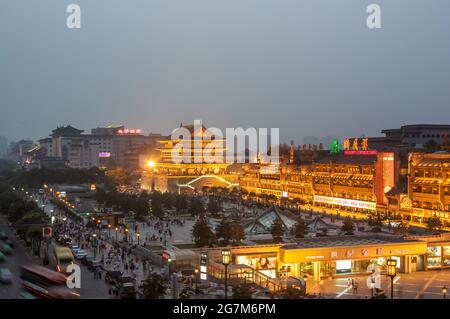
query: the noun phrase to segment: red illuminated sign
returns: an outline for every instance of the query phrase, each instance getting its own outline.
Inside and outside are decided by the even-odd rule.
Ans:
[[[343,154],[348,155],[377,155],[377,151],[375,150],[347,150],[343,152],[345,153]]]
[[[118,136],[119,135],[139,135],[143,132],[142,131],[141,129],[121,129],[117,131]]]

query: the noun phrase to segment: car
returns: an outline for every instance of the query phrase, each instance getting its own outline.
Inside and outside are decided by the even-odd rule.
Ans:
[[[81,263],[86,266],[88,265],[89,261],[94,261],[94,257],[93,256],[89,256],[87,255],[82,258],[81,259]]]
[[[121,299],[136,299],[135,283],[135,279],[129,276],[121,276],[116,279],[114,284],[117,288],[119,292],[119,295]]]
[[[9,245],[5,244],[4,244],[0,247],[0,251],[4,254],[7,255],[11,255],[12,253],[12,249]]]
[[[117,270],[110,270],[106,272],[105,277],[105,281],[111,284],[114,284],[118,278],[122,276],[122,272]]]
[[[38,297],[26,291],[24,291],[20,293],[18,297],[20,299],[39,299]]]
[[[6,258],[6,257],[1,251],[0,253],[0,262],[5,260]]]
[[[9,240],[11,239],[8,239],[4,240],[4,243],[8,245],[12,248],[14,248],[14,244],[13,241]]]
[[[1,282],[5,284],[11,284],[13,279],[13,278],[12,274],[10,270],[6,268],[2,268],[1,270],[0,268],[0,282]]]
[[[0,240],[4,240],[8,239],[8,237],[5,232],[0,232]]]
[[[75,253],[75,258],[79,260],[87,256],[87,254],[84,250],[80,249],[81,250],[77,250]]]

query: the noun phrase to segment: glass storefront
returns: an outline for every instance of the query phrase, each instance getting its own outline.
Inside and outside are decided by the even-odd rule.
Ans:
[[[450,246],[429,246],[427,249],[427,266],[429,269],[446,267],[450,267]]]
[[[429,246],[427,249],[427,262],[428,268],[440,268],[442,265],[442,247],[440,246]]]

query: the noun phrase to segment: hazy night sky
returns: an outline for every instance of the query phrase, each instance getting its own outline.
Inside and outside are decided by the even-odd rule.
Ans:
[[[224,127],[279,127],[283,142],[292,139],[299,143],[305,135],[370,136],[379,135],[382,128],[396,128],[403,124],[426,123],[450,124],[450,0],[147,0],[0,0],[0,134],[12,139],[45,137],[58,125],[70,124],[87,131],[94,127],[110,124],[119,124],[167,134],[181,122],[186,123],[201,118],[207,126]],[[66,27],[66,6],[71,3],[80,4],[82,11],[82,29],[72,31]],[[382,8],[382,30],[369,30],[366,26],[366,6],[377,2]]]

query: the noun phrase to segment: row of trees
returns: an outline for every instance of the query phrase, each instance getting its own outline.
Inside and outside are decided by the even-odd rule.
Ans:
[[[42,226],[47,224],[50,222],[48,216],[39,208],[35,202],[27,201],[22,195],[15,191],[13,191],[11,186],[3,181],[4,182],[0,182],[0,210],[1,214],[5,215],[9,222],[11,222],[13,226],[16,230],[18,235],[28,243],[32,243],[41,240],[42,236]]]
[[[206,218],[203,214],[197,221],[194,225],[192,231],[192,237],[197,247],[202,247],[207,246],[211,247],[215,245],[215,244],[226,245],[230,244],[237,245],[245,238],[245,231],[243,226],[239,220],[235,219],[231,220],[227,218],[223,218],[218,225],[214,232],[210,227]]]

